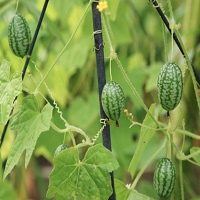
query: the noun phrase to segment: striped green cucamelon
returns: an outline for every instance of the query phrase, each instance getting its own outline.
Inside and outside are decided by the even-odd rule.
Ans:
[[[55,157],[62,151],[68,148],[68,146],[66,144],[62,144],[58,146],[54,154],[54,158]]]
[[[165,198],[170,196],[174,188],[175,183],[176,179],[176,172],[175,167],[172,161],[168,158],[162,158],[158,163],[156,167],[156,169],[154,173],[154,181],[153,179],[155,189],[157,193],[160,198]]]
[[[169,63],[164,64],[159,74],[158,79],[157,85],[158,87],[158,98],[161,105],[166,111],[170,111],[174,109],[179,103],[181,99],[183,90],[183,81],[181,69],[179,67],[176,63],[171,63],[167,62]]]
[[[101,98],[104,111],[109,118],[110,119],[116,121],[116,125],[119,118],[124,109],[125,105],[125,100],[124,93],[121,87],[118,83],[114,81],[109,81],[111,82],[106,83],[102,91],[102,95]]]
[[[11,49],[16,56],[24,58],[23,57],[27,54],[31,41],[31,32],[28,24],[24,17],[20,14],[15,14],[17,15],[14,15],[9,25],[8,30],[8,39],[9,45]]]

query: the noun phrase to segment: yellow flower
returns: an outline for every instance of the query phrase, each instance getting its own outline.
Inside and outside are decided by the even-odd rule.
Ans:
[[[98,5],[97,6],[98,11],[101,12],[107,8],[108,6],[107,1],[99,1]]]

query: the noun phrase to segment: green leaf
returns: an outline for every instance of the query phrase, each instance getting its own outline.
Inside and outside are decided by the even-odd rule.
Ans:
[[[4,124],[5,125],[8,119],[10,114],[13,107],[13,103],[16,96],[17,96],[21,93],[22,89],[22,86],[21,73],[15,73],[11,78],[10,75],[10,64],[8,61],[4,60],[3,61],[0,67],[0,123]]]
[[[36,99],[34,95],[30,95],[25,98],[24,98],[22,103],[22,107],[19,113],[16,115],[11,124],[11,129],[12,129],[18,132],[18,134],[16,140],[15,140],[8,158],[4,174],[4,179],[18,162],[24,150],[26,150],[25,163],[25,167],[27,167],[34,149],[35,147],[36,142],[38,138],[43,131],[49,130],[50,126],[50,122],[52,117],[52,112],[53,108],[50,104],[46,104],[43,108],[41,112],[39,110],[38,104]]]
[[[87,199],[108,199],[112,192],[109,172],[110,172],[118,168],[118,163],[112,153],[100,144],[94,146],[89,148],[85,155],[84,160],[80,161],[78,149],[74,148],[70,148],[62,151],[60,154],[55,157],[54,162],[55,166],[50,176],[50,184],[47,193],[47,197],[50,198],[54,197],[56,193],[60,195],[65,197],[66,199],[70,199],[74,198],[86,200]]]
[[[193,155],[193,159],[200,165],[200,153],[194,156]],[[195,152],[200,151],[200,148],[198,147],[193,147],[190,149],[190,153],[194,153]]]
[[[127,187],[122,181],[115,179],[115,184],[116,198],[119,199],[128,199],[128,197],[131,191],[127,188],[131,186],[127,185]]]
[[[122,182],[116,179],[115,180],[115,185],[116,195],[116,199],[120,199],[133,200],[133,199],[136,200],[153,200],[153,199],[147,196],[137,192],[136,190],[131,190],[130,185],[126,185]]]
[[[156,124],[155,123],[152,119],[148,113],[147,114],[143,122],[143,125],[148,126],[146,127],[143,126],[141,129],[140,136],[136,150],[129,166],[129,171],[131,174],[133,178],[134,176],[136,171],[145,149],[148,143],[149,143],[155,132],[152,128],[156,128]],[[154,117],[155,104],[152,104],[149,110],[149,111]],[[148,127],[149,127],[151,128],[147,128]]]

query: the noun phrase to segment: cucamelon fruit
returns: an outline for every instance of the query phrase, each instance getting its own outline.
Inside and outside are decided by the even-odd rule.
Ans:
[[[176,63],[171,63],[167,62],[169,63],[164,64],[159,74],[158,79],[157,85],[158,87],[158,98],[161,105],[166,111],[170,111],[174,109],[179,103],[181,99],[183,90],[183,81],[181,69],[179,67]]]
[[[153,179],[155,189],[157,193],[160,198],[165,198],[170,196],[174,188],[175,183],[176,179],[176,172],[175,167],[172,161],[168,158],[162,158],[158,163],[156,167],[156,169],[154,173],[154,181]]]
[[[125,100],[124,93],[121,87],[118,83],[114,81],[109,81],[111,82],[106,83],[102,91],[102,97],[101,95],[102,104],[104,111],[109,118],[110,119],[116,121],[116,125],[118,125],[118,123],[117,121],[119,118],[124,109],[125,105]]]
[[[68,146],[66,144],[62,144],[58,146],[54,154],[54,158],[55,157],[62,151],[68,148]]]
[[[20,14],[15,14],[17,15],[14,15],[9,25],[8,30],[8,39],[9,45],[11,49],[16,56],[21,57],[23,58],[27,53],[30,45],[31,39],[31,32],[28,24],[24,17]]]

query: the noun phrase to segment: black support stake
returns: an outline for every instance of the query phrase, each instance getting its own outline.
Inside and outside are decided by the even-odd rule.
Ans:
[[[93,26],[94,30],[94,41],[95,45],[94,45],[96,56],[96,65],[97,69],[98,85],[99,96],[100,110],[100,114],[102,119],[104,119],[108,118],[105,113],[102,107],[101,97],[102,91],[103,88],[106,82],[105,68],[104,61],[104,46],[102,34],[101,15],[101,14],[97,9],[98,2],[93,2],[92,5]],[[108,149],[111,151],[111,144],[110,131],[110,127],[108,126],[106,126],[102,134],[103,145]],[[109,200],[116,200],[115,194],[114,183],[114,176],[113,172],[110,173],[111,177],[111,181],[113,192],[113,193],[109,198]]]
[[[44,17],[49,0],[45,0],[41,14],[36,28],[35,33],[34,35],[31,43],[29,49],[27,56],[22,72],[22,80],[24,79],[27,68],[30,61],[30,60],[34,46],[36,42],[39,31]],[[4,140],[5,135],[7,131],[8,126],[10,122],[10,120],[8,120],[2,132],[0,142],[0,147],[1,147]],[[17,96],[14,101],[15,102],[17,98]],[[12,111],[11,112],[12,114]]]
[[[42,11],[41,12],[40,19],[39,17],[38,23],[36,28],[35,33],[33,37],[32,42],[31,41],[30,47],[29,49],[27,58],[22,72],[22,79],[23,81],[26,71],[26,70],[28,66],[32,53],[32,52],[34,48],[35,43],[37,39],[38,34],[43,20],[46,10],[47,6],[48,6],[49,0],[45,0]]]

